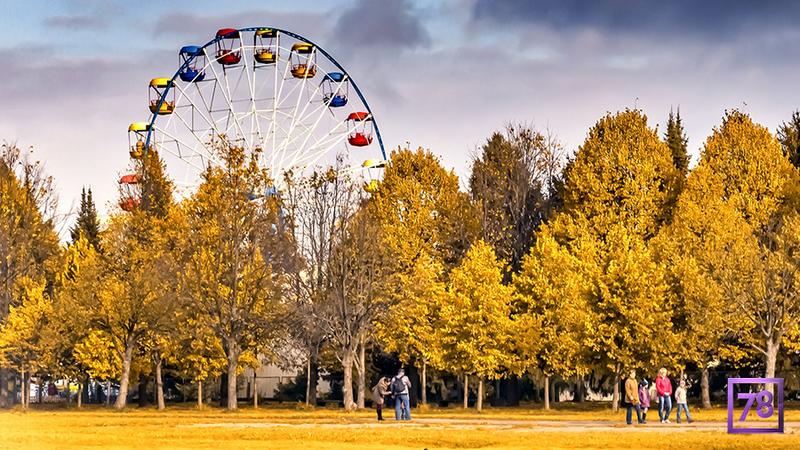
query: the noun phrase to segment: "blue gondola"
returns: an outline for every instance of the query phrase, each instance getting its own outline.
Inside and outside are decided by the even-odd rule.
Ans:
[[[347,75],[340,72],[332,72],[326,74],[321,83],[323,94],[323,101],[331,107],[341,107],[347,105],[349,89],[348,86],[349,84]]]
[[[187,82],[191,82],[202,81],[205,77],[205,72],[201,70],[205,67],[205,55],[202,48],[198,46],[183,46],[179,52],[179,63],[181,67],[179,74],[182,81]]]

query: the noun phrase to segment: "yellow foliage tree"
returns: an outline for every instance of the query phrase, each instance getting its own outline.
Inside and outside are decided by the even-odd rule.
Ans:
[[[673,222],[661,242],[675,272],[681,301],[685,304],[688,327],[696,338],[693,351],[698,363],[703,367],[721,351],[735,352],[731,356],[740,356],[741,351],[722,344],[728,334],[733,333],[764,355],[767,376],[773,376],[778,352],[783,338],[800,320],[800,305],[794,275],[798,266],[796,258],[796,218],[800,197],[800,175],[783,154],[778,140],[764,127],[753,122],[749,116],[738,111],[727,112],[721,126],[716,128],[706,142],[698,166],[693,170],[681,195]]]
[[[45,284],[26,278],[18,280],[22,303],[18,306],[12,306],[8,316],[0,331],[0,365],[16,369],[22,374],[23,382],[23,407],[27,407],[29,403],[29,382],[31,373],[35,373],[47,369],[42,364],[42,357],[46,350],[45,332],[47,324],[53,313],[52,304],[45,292]]]
[[[523,261],[521,271],[513,279],[518,298],[516,307],[520,312],[516,320],[520,346],[517,351],[521,358],[522,366],[528,370],[539,369],[545,377],[544,390],[544,409],[550,409],[550,377],[557,375],[564,377],[575,375],[582,376],[589,372],[588,360],[589,354],[586,342],[591,325],[587,313],[590,288],[582,259],[559,246],[546,225],[538,233],[536,243],[531,252]],[[589,249],[576,251],[588,257]]]
[[[568,268],[569,272],[562,276],[574,277],[589,288],[580,294],[586,297],[576,303],[586,305],[584,323],[593,325],[586,333],[585,344],[600,367],[611,371],[614,375],[614,408],[618,407],[620,375],[625,368],[646,367],[652,369],[660,363],[671,362],[677,353],[672,344],[674,338],[671,319],[673,306],[668,296],[663,266],[654,261],[649,242],[670,218],[680,183],[669,148],[647,124],[647,118],[639,110],[627,110],[613,115],[608,114],[595,125],[566,171],[563,208],[552,221],[548,230],[559,245],[581,263]],[[568,285],[560,295],[574,295]]]
[[[404,349],[399,355],[404,362],[416,361],[421,363],[423,375],[422,380],[423,403],[427,402],[427,364],[436,343],[428,341],[432,324],[430,314],[436,309],[437,296],[442,292],[447,272],[459,262],[479,228],[477,216],[467,194],[459,191],[458,177],[451,171],[445,170],[436,156],[429,151],[421,149],[416,150],[402,149],[394,151],[378,189],[371,197],[382,229],[383,243],[390,256],[389,270],[393,275],[388,281],[392,298],[387,325],[379,333],[382,341],[390,349]]]
[[[451,271],[447,295],[442,297],[439,320],[435,332],[441,356],[434,361],[443,369],[462,374],[477,376],[479,381],[477,404],[478,411],[482,410],[483,392],[484,379],[495,379],[514,370],[518,365],[513,351],[516,338],[511,315],[512,311],[513,288],[503,284],[504,265],[497,258],[491,246],[480,240],[470,248],[461,264]]]
[[[226,356],[227,388],[227,406],[231,411],[237,408],[237,375],[242,355],[255,347],[264,348],[278,330],[277,321],[283,314],[282,299],[286,285],[284,273],[280,265],[288,240],[279,215],[281,206],[277,197],[264,195],[273,184],[266,171],[258,165],[260,154],[247,155],[244,149],[223,143],[218,149],[223,166],[208,168],[203,175],[203,181],[195,195],[185,203],[188,230],[185,243],[187,254],[181,282],[188,300],[199,310],[201,317],[218,338]]]

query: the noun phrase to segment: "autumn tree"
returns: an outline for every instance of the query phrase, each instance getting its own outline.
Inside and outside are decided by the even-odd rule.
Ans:
[[[316,170],[305,176],[286,174],[286,187],[283,197],[291,224],[289,228],[296,247],[296,257],[289,274],[290,278],[292,307],[290,333],[307,354],[306,367],[306,404],[316,404],[317,386],[320,364],[320,351],[330,337],[326,327],[320,327],[320,316],[326,311],[325,304],[331,292],[332,286],[330,262],[335,242],[335,235],[341,225],[348,220],[360,196],[356,195],[357,185],[338,166]]]
[[[668,282],[675,304],[673,320],[677,331],[692,338],[682,341],[682,362],[696,365],[701,371],[701,399],[704,407],[711,408],[709,380],[709,369],[723,360],[734,362],[744,356],[736,336],[740,333],[743,325],[742,316],[730,307],[730,300],[725,294],[716,269],[732,255],[742,255],[750,245],[750,227],[736,209],[725,201],[725,195],[711,195],[714,176],[709,169],[708,155],[704,152],[697,167],[691,172],[676,207],[673,220],[660,234],[654,243],[655,252],[666,265]]]
[[[52,178],[47,175],[39,162],[32,161],[30,152],[23,153],[16,145],[4,143],[0,148],[0,255],[4,255],[0,261],[0,325],[4,322],[12,306],[18,306],[22,303],[24,290],[20,283],[51,281],[53,276],[51,262],[59,253],[58,239],[54,230],[57,201]],[[9,407],[13,401],[9,398],[8,385],[9,369],[0,362],[0,407]]]
[[[58,377],[77,382],[81,392],[86,383],[92,369],[106,362],[108,358],[91,359],[84,354],[84,358],[79,358],[78,346],[83,343],[87,343],[92,330],[91,321],[84,304],[91,301],[99,281],[99,273],[104,269],[96,246],[90,243],[85,234],[80,234],[77,240],[66,248],[60,269],[56,274],[55,282],[53,288],[52,309],[57,319],[48,321],[45,331],[47,348],[41,358],[46,359],[51,376]],[[109,341],[105,341],[104,347],[98,350],[112,352],[108,345]],[[82,402],[82,395],[78,395],[78,407]],[[111,370],[102,370],[102,375],[106,375]],[[97,380],[110,378],[95,376]]]
[[[30,381],[31,373],[40,373],[47,370],[42,364],[42,356],[46,351],[45,331],[47,327],[47,322],[53,315],[52,304],[48,296],[45,292],[44,282],[27,279],[19,280],[18,286],[21,303],[17,306],[12,306],[8,315],[0,330],[0,363],[5,367],[13,368],[19,372],[23,381],[22,391],[23,395],[22,402],[23,408],[27,408],[29,404]]]
[[[329,262],[331,288],[319,319],[331,338],[331,343],[336,347],[336,355],[342,366],[344,373],[343,395],[345,408],[364,407],[366,388],[366,368],[365,352],[373,331],[373,324],[384,317],[387,303],[386,280],[388,265],[387,254],[382,244],[381,229],[375,218],[374,209],[361,194],[361,190],[353,182],[352,187],[354,196],[348,210],[341,213],[342,222],[336,227],[333,234],[334,244]],[[357,373],[357,404],[354,400],[352,370],[355,366]]]
[[[732,313],[744,318],[746,327],[740,334],[741,338],[764,356],[767,376],[774,376],[777,357],[783,337],[795,327],[800,317],[800,303],[797,296],[795,274],[797,268],[795,231],[798,206],[798,172],[784,155],[779,142],[765,127],[754,123],[749,116],[738,111],[726,112],[722,123],[707,140],[697,168],[681,204],[686,204],[687,213],[677,217],[679,225],[694,231],[694,241],[704,245],[693,253],[704,274],[721,286],[726,304],[736,307]],[[704,230],[711,229],[720,219],[725,221],[716,226],[729,228],[724,234],[709,236]],[[707,243],[716,241],[718,251],[709,255],[704,254]],[[691,207],[700,209],[692,214]]]
[[[224,143],[217,148],[222,165],[210,167],[204,172],[202,182],[198,190],[185,206],[188,232],[185,247],[188,251],[181,285],[185,287],[185,295],[203,314],[203,318],[220,342],[226,356],[227,390],[227,406],[231,411],[237,408],[237,374],[242,356],[258,345],[265,345],[278,330],[276,320],[282,315],[281,300],[284,296],[285,277],[283,269],[277,262],[282,260],[287,234],[280,222],[281,204],[275,196],[267,195],[271,190],[272,182],[265,169],[258,166],[259,153],[247,154],[244,149]]]
[[[78,212],[78,216],[74,225],[70,230],[71,241],[73,244],[77,242],[81,236],[84,236],[90,244],[99,250],[99,243],[100,225],[95,204],[93,200],[91,187],[90,189],[82,188],[81,194],[80,207]]]
[[[550,409],[550,378],[555,375],[566,377],[574,375],[581,377],[591,369],[589,365],[590,354],[586,345],[592,325],[590,315],[586,314],[591,287],[587,280],[589,276],[579,255],[588,255],[593,249],[593,241],[588,241],[589,248],[582,248],[581,244],[575,244],[575,254],[561,247],[545,225],[530,253],[523,261],[521,270],[514,278],[514,284],[517,294],[515,309],[519,310],[516,322],[518,348],[514,349],[521,359],[521,366],[528,371],[539,369],[544,376],[544,409]]]
[[[674,167],[670,149],[647,124],[647,118],[637,109],[603,117],[590,131],[587,138],[568,167],[563,190],[564,205],[542,236],[550,233],[562,248],[581,262],[580,271],[565,274],[592,288],[585,293],[585,323],[593,323],[584,344],[592,350],[594,362],[614,375],[614,408],[619,398],[618,381],[623,370],[632,367],[647,367],[670,361],[672,330],[671,314],[672,306],[666,296],[667,288],[662,266],[655,261],[649,247],[649,242],[670,218],[679,184],[678,172]]]
[[[550,212],[552,206],[548,204],[553,193],[563,157],[563,149],[551,134],[544,134],[524,125],[508,125],[504,133],[496,132],[487,141],[472,161],[472,169],[469,181],[470,194],[477,207],[481,225],[481,237],[494,247],[500,259],[509,266],[505,281],[510,281],[510,273],[518,271],[523,257],[528,251],[534,239],[534,231]]]
[[[490,245],[480,240],[473,244],[460,265],[453,269],[448,286],[448,294],[442,297],[440,316],[435,333],[442,354],[440,359],[436,360],[442,369],[478,378],[477,411],[482,409],[484,380],[497,378],[517,368],[513,350],[515,338],[511,316],[513,289],[503,284],[504,263],[499,261]]]
[[[169,351],[163,357],[177,367],[180,375],[187,378],[197,385],[197,408],[203,408],[203,402],[204,382],[211,377],[219,375],[225,371],[227,365],[226,356],[221,344],[207,320],[190,306],[180,309],[179,321],[181,325],[177,328],[174,342],[168,347]]]
[[[418,288],[414,274],[425,272],[427,288],[436,291],[441,288],[436,284],[446,282],[449,270],[459,262],[478,230],[478,220],[467,194],[460,191],[458,179],[454,173],[443,168],[439,160],[428,150],[399,149],[393,153],[377,190],[372,197],[376,210],[376,217],[380,224],[383,243],[389,254],[390,287],[391,304],[388,321],[395,326],[390,333],[381,333],[383,342],[390,348],[406,348],[400,355],[404,362],[415,361],[422,364],[423,380],[422,392],[427,390],[425,377],[428,352],[424,349],[430,344],[425,340],[431,325],[430,316],[408,313],[412,311],[425,311],[429,305],[410,305],[411,301],[424,300],[425,293]],[[406,298],[405,292],[416,292],[420,295]]]

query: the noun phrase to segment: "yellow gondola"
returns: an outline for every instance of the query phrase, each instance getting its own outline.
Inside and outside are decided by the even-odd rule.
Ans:
[[[272,64],[276,62],[278,58],[278,52],[273,40],[277,37],[277,31],[269,28],[263,28],[256,31],[254,35],[254,59],[258,62],[264,64]]]
[[[132,159],[141,159],[143,156],[146,148],[145,139],[146,141],[147,132],[150,131],[150,124],[146,122],[135,122],[130,124],[128,129],[129,135],[129,154]],[[131,139],[132,135],[134,139]]]
[[[169,96],[169,88],[171,84],[171,78],[155,78],[150,81],[149,88],[149,108],[151,113],[155,113],[162,115],[172,114],[175,107],[174,90],[171,91],[172,95],[171,98],[165,98],[161,100],[165,93],[166,92]]]
[[[313,44],[302,43],[296,43],[292,46],[290,58],[292,63],[291,70],[292,76],[299,79],[312,78],[316,75],[315,53]]]

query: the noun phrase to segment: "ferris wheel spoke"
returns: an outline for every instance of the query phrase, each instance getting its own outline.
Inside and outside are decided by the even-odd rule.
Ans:
[[[333,98],[331,94],[331,98],[327,102],[323,102],[322,105],[315,110],[310,113],[311,115],[315,114],[318,110],[320,112],[315,121],[309,132],[305,134],[305,137],[302,143],[299,147],[301,150],[305,148],[309,140],[323,118],[326,112],[331,112],[332,116],[334,114],[330,110],[330,105]],[[341,81],[337,83],[334,92],[338,92],[341,87],[346,79],[343,77]],[[320,84],[317,89],[314,93],[315,97],[318,93]]]
[[[244,60],[245,67],[244,71],[247,76],[247,79],[250,97],[250,133],[257,135],[257,141],[259,146],[261,145],[262,137],[260,123],[257,119],[256,90],[256,67],[255,62],[250,60],[250,58],[245,57]],[[245,48],[251,48],[251,53],[255,53],[255,47],[243,47],[243,54]],[[248,62],[252,63],[252,68],[248,66]]]
[[[207,154],[207,155],[214,163],[219,164],[220,162],[214,155],[206,146],[206,144],[202,138],[198,136],[192,126],[190,126],[180,114],[175,115],[179,120],[186,128],[196,140],[199,145]]]
[[[204,170],[201,166],[197,166],[190,158],[183,156],[180,150],[180,142],[173,137],[175,136],[169,136],[171,141],[175,142],[179,149],[175,151],[170,150],[170,145],[165,145],[165,141],[162,141],[158,147],[162,149],[168,153],[182,161],[185,164],[194,168],[199,172],[201,172]],[[203,157],[198,154],[196,154],[202,161]],[[160,132],[164,132],[163,130],[159,130]]]
[[[306,114],[308,107],[312,104],[319,93],[320,87],[322,85],[317,85],[303,109],[300,114],[298,122],[302,124],[307,117],[310,118],[319,112],[319,114],[313,124],[305,135],[305,139],[299,148],[303,148],[323,117],[325,112],[329,107],[330,101],[326,102],[320,102],[320,105],[310,112],[311,113]],[[284,148],[298,139],[300,135],[294,137],[289,141],[284,142]]]
[[[344,127],[344,123],[340,121],[333,129],[329,131],[327,135],[318,138],[311,147],[302,149],[304,153],[314,153],[315,149],[323,148],[333,141],[333,145],[343,141],[348,136],[346,128],[340,133],[336,133],[338,129]],[[291,160],[286,164],[290,166],[298,164],[305,158],[299,155],[302,153],[299,151],[294,153]],[[334,147],[331,146],[326,148],[329,149]]]
[[[298,111],[305,92],[305,87],[309,76],[304,76],[302,80],[301,85],[294,108],[292,120],[289,129],[289,133],[276,151],[280,156],[281,160],[283,160],[286,149],[287,142],[290,138],[296,126],[297,116]],[[305,64],[307,68],[316,54],[316,49],[314,49],[305,57]]]
[[[235,109],[232,102],[231,97],[230,86],[224,72],[225,69],[223,67],[223,74],[222,79],[224,79],[225,85],[225,90],[222,89],[222,83],[219,82],[220,76],[214,64],[213,63],[208,65],[212,70],[215,76],[217,83],[220,87],[220,91],[224,99],[227,101],[229,109],[229,118],[232,114],[234,117],[234,121],[236,121],[235,114]],[[241,134],[244,134],[237,120],[236,124]],[[206,50],[203,51],[207,54]],[[230,137],[225,137],[228,138],[230,141]],[[210,60],[212,58],[207,58]],[[216,58],[213,59],[216,61]]]
[[[278,83],[278,77],[280,73],[278,69],[277,65],[280,60],[276,61],[275,76],[275,83],[276,89],[275,94],[273,97],[273,106],[272,110],[273,114],[271,126],[273,127],[272,140],[272,146],[270,150],[270,167],[274,167],[276,156],[275,150],[277,147],[277,116],[283,94],[285,83],[290,71],[291,63],[291,53],[289,53],[289,57],[284,62],[284,68],[281,76],[280,77],[280,83]],[[286,49],[280,48],[280,39],[281,35],[279,33],[278,38],[278,48],[285,54]]]
[[[304,153],[301,157],[297,158],[291,165],[295,165],[308,167],[313,165],[335,147],[343,142],[347,137],[347,133],[343,133],[337,136],[333,139],[326,142],[327,146],[323,147],[321,145],[319,150],[315,151],[313,147]]]

